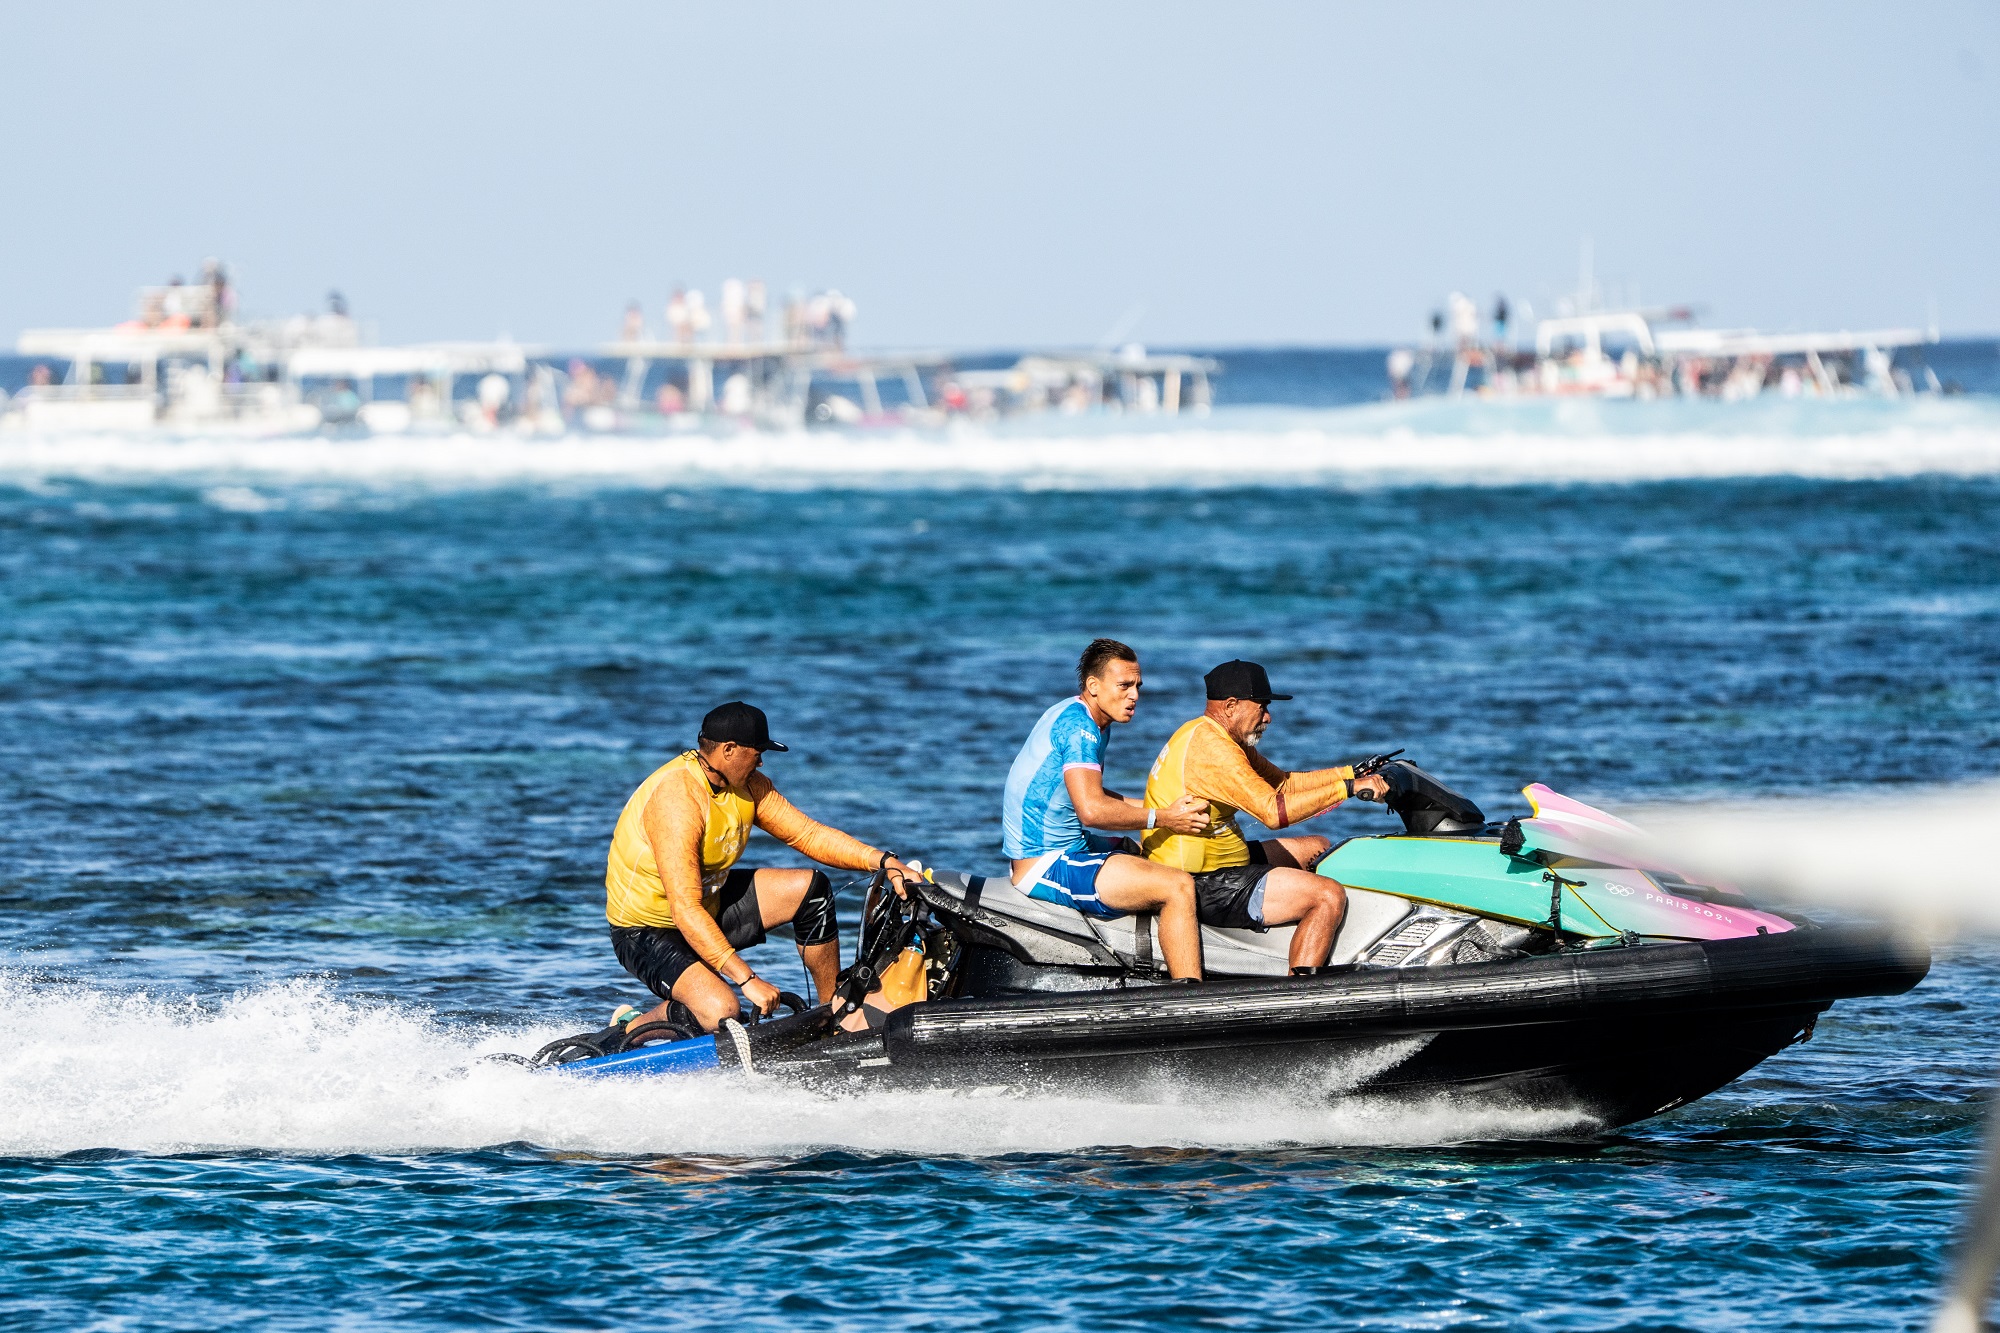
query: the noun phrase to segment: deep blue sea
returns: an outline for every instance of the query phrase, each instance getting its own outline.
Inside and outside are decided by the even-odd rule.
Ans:
[[[1495,409],[1320,402],[1293,386],[1174,427],[1083,421],[927,439],[828,435],[665,440],[0,441],[0,1327],[37,1330],[499,1328],[1921,1329],[1948,1262],[2000,1053],[2000,948],[1950,940],[1915,993],[1836,1006],[1814,1036],[1713,1097],[1622,1131],[1590,1135],[1562,1116],[1448,1104],[1276,1103],[1181,1087],[1131,1101],[912,1093],[840,1098],[716,1077],[673,1084],[582,1084],[476,1060],[595,1025],[638,993],[605,940],[601,877],[608,830],[628,792],[725,698],[759,702],[790,749],[766,769],[807,812],[940,866],[994,867],[1005,765],[1093,635],[1137,645],[1148,677],[1138,718],[1112,738],[1110,782],[1133,787],[1217,660],[1254,657],[1289,693],[1264,749],[1295,768],[1397,746],[1501,813],[1532,780],[1601,804],[1948,783],[2000,773],[2000,407],[1978,396],[1932,403]],[[796,982],[797,957],[777,938],[753,956],[763,973]],[[1330,834],[1382,827],[1372,808],[1319,821]],[[1856,857],[1898,852],[1855,827]],[[759,834],[758,863],[796,863]]]

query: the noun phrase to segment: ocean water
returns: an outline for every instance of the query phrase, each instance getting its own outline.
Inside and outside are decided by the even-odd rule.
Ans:
[[[1170,430],[1045,423],[948,436],[737,436],[689,441],[0,439],[0,1325],[29,1329],[1129,1327],[1503,1329],[1921,1328],[1946,1267],[1999,1057],[2000,949],[1945,940],[1930,979],[1908,997],[1841,1003],[1812,1038],[1707,1100],[1610,1134],[1566,1112],[1342,1097],[1276,1103],[1169,1085],[1123,1099],[926,1094],[838,1097],[714,1077],[665,1086],[578,1084],[477,1060],[592,1025],[638,990],[612,961],[601,922],[603,844],[624,795],[723,698],[757,700],[791,748],[768,771],[809,812],[940,866],[997,865],[997,798],[1007,760],[1089,636],[1111,633],[1142,650],[1148,683],[1137,721],[1113,736],[1109,780],[1132,788],[1217,659],[1253,656],[1291,693],[1264,746],[1295,767],[1396,746],[1503,813],[1531,780],[1607,805],[1736,794],[1916,789],[2000,772],[2000,417],[1990,400],[1642,415],[1318,404],[1270,396]],[[753,956],[764,974],[796,983],[797,958],[776,938]],[[1333,835],[1383,826],[1372,808],[1319,821]],[[1896,855],[1854,828],[1856,856]],[[795,863],[760,834],[754,860]]]

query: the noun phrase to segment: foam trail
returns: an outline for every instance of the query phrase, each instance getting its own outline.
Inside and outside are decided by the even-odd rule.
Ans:
[[[1422,434],[1399,424],[1369,430],[1328,420],[1252,429],[1244,425],[1023,433],[969,429],[936,434],[743,433],[725,436],[520,438],[509,434],[260,439],[220,437],[0,436],[0,479],[29,484],[48,479],[246,481],[459,487],[535,484],[908,488],[913,487],[1127,488],[1268,485],[1441,485],[1642,481],[1779,476],[1869,480],[1930,474],[2000,476],[2000,415],[1820,434],[1693,431],[1641,434],[1538,432]]]
[[[1128,1098],[980,1092],[891,1092],[837,1097],[731,1074],[645,1081],[580,1080],[476,1060],[489,1051],[530,1050],[557,1032],[446,1029],[421,1010],[340,1000],[323,981],[303,980],[252,988],[213,1005],[50,983],[25,972],[0,973],[0,1156],[43,1156],[96,1148],[159,1153],[199,1150],[259,1150],[303,1154],[448,1152],[523,1141],[558,1151],[604,1154],[790,1155],[831,1148],[933,1155],[1064,1151],[1111,1145],[1242,1148],[1297,1144],[1416,1145],[1578,1132],[1589,1123],[1572,1112],[1329,1099],[1329,1094],[1409,1051],[1378,1049],[1289,1100],[1208,1099],[1166,1087]]]

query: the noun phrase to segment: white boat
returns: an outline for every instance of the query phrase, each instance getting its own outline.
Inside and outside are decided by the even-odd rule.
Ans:
[[[389,432],[434,425],[452,428],[490,426],[500,414],[491,406],[494,379],[507,400],[533,400],[532,350],[507,342],[446,342],[398,347],[364,346],[359,326],[336,301],[326,314],[244,322],[234,321],[218,287],[176,285],[140,289],[136,318],[112,327],[31,329],[19,336],[15,350],[24,357],[44,359],[31,383],[0,403],[0,428],[42,433],[190,431],[279,436],[350,424]],[[462,402],[455,391],[467,376],[476,381],[471,399]],[[377,396],[387,381],[397,390]]]
[[[1482,337],[1471,301],[1453,293],[1450,340],[1440,343],[1444,317],[1433,317],[1434,342],[1425,349],[1395,349],[1387,363],[1394,396],[1430,393],[1500,399],[1562,397],[1649,399],[1674,396],[1735,401],[1769,394],[1797,398],[1893,397],[1943,390],[1934,372],[1919,364],[1898,364],[1898,353],[1938,340],[1936,332],[1909,328],[1774,334],[1751,329],[1696,328],[1693,307],[1598,309],[1588,280],[1582,295],[1569,299],[1567,312],[1535,322],[1532,348],[1511,344],[1504,336],[1504,315],[1497,314],[1492,337]]]
[[[1185,354],[1151,353],[1135,343],[1113,352],[1082,352],[1027,355],[1006,369],[957,371],[945,389],[948,407],[978,418],[1052,410],[1070,414],[1104,412],[1139,415],[1207,414],[1213,403],[1212,380],[1221,364],[1212,358]]]

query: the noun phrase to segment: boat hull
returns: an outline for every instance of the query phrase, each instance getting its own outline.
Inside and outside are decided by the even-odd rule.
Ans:
[[[1362,969],[1311,977],[1115,989],[915,1004],[894,1012],[880,1032],[828,1035],[820,1011],[751,1026],[725,1025],[725,1033],[562,1066],[572,1076],[639,1077],[744,1069],[829,1090],[863,1092],[880,1086],[1155,1093],[1169,1085],[1191,1096],[1267,1096],[1309,1100],[1361,1095],[1564,1112],[1582,1128],[1605,1129],[1647,1118],[1714,1091],[1811,1032],[1816,1017],[1839,999],[1907,992],[1926,976],[1930,959],[1923,942],[1876,929],[1834,928],[1716,941],[1601,948],[1507,961],[1416,968]]]
[[[1817,1016],[1838,999],[1905,992],[1925,976],[1930,960],[1923,944],[1878,931],[1834,929],[1721,941],[1594,950],[1501,963],[1352,972],[1330,976],[922,1004],[896,1012],[881,1033],[803,1041],[783,1023],[749,1029],[746,1047],[755,1070],[832,1087],[900,1086],[1128,1090],[1178,1085],[1192,1092],[1306,1097],[1381,1094],[1569,1111],[1598,1129],[1631,1123],[1708,1094],[1809,1033]],[[733,1042],[716,1042],[724,1068],[744,1064]]]

